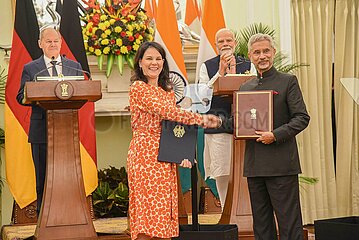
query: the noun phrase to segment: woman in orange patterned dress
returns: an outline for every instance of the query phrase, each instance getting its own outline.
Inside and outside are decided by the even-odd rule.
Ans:
[[[129,208],[131,239],[143,240],[152,239],[170,239],[179,235],[177,186],[176,165],[172,163],[161,162],[157,161],[161,128],[161,121],[165,119],[192,125],[197,124],[206,127],[216,127],[222,123],[215,115],[202,115],[186,111],[176,107],[174,93],[169,82],[169,70],[164,49],[157,42],[145,42],[138,50],[135,59],[135,71],[129,93],[131,117],[131,124],[133,135],[130,145],[127,159],[128,179],[130,193],[129,202]],[[179,166],[186,167],[191,167],[191,163],[186,158]]]

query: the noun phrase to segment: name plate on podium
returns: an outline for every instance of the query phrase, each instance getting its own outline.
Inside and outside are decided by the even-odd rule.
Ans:
[[[273,91],[269,90],[263,91],[236,91],[233,93],[234,105],[234,139],[255,139],[259,137],[254,131],[273,131]]]
[[[213,87],[213,94],[216,95],[232,95],[234,91],[237,91],[243,83],[252,78],[256,77],[255,75],[241,74],[227,74],[226,76],[222,77],[220,77],[214,82]]]

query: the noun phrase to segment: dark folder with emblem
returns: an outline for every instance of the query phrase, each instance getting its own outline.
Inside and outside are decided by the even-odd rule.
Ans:
[[[234,137],[237,139],[255,139],[259,137],[254,131],[273,131],[273,91],[269,90],[264,91],[235,91],[233,95],[234,111]]]
[[[162,120],[162,131],[161,133],[158,157],[158,161],[175,163],[179,164],[185,159],[187,159],[194,163],[196,152],[197,134],[198,126],[194,125],[187,125],[180,123],[172,121],[166,120]]]

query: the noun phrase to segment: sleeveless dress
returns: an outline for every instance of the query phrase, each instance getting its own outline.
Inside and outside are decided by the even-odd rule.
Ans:
[[[127,165],[129,189],[129,211],[130,219],[131,239],[136,239],[138,234],[142,233],[152,237],[167,238],[179,236],[177,183],[176,164],[157,161],[161,129],[161,121],[165,119],[184,123],[185,124],[202,124],[202,115],[189,112],[176,107],[175,102],[174,91],[166,92],[162,88],[148,84],[142,81],[135,81],[130,88],[129,97],[130,101],[131,121],[131,125],[133,136],[129,148],[127,160]]]

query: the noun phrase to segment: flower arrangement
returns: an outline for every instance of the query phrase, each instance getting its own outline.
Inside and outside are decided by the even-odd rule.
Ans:
[[[85,14],[81,19],[85,23],[82,30],[84,41],[85,49],[88,54],[97,56],[99,69],[102,70],[104,55],[107,55],[107,68],[106,75],[108,78],[111,73],[114,62],[116,62],[120,73],[122,76],[124,63],[126,60],[131,69],[134,65],[134,56],[142,42],[153,40],[154,29],[150,26],[151,24],[143,9],[140,8],[141,0],[105,0],[104,5],[97,0],[83,0],[86,5]]]

